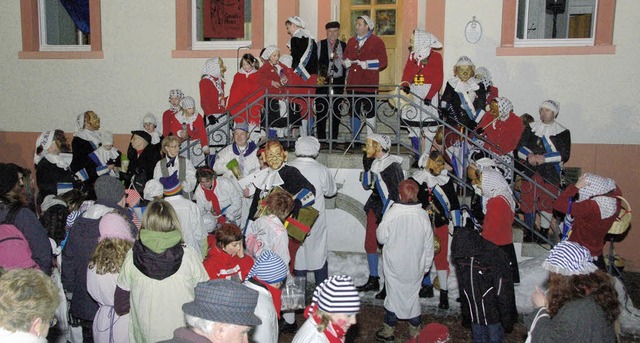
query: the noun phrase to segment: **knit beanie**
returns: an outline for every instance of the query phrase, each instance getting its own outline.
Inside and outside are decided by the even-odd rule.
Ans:
[[[113,204],[117,203],[124,197],[125,193],[125,188],[123,184],[117,179],[109,175],[103,175],[98,177],[95,183],[94,190],[95,188],[96,197],[98,201],[104,201],[108,203]]]
[[[178,194],[182,191],[182,184],[179,179],[177,174],[178,172],[174,170],[174,173],[167,177],[161,177],[160,182],[163,187],[163,192],[164,196],[172,196]]]
[[[264,250],[255,261],[253,266],[247,276],[248,279],[254,276],[263,281],[269,284],[274,284],[283,281],[286,277],[289,269],[280,256],[279,256],[270,250]]]
[[[323,311],[329,313],[338,313],[351,314],[358,313],[360,309],[360,298],[356,289],[350,276],[344,275],[335,275],[328,278],[315,289],[312,299],[311,308],[317,304],[318,308]]]
[[[99,240],[108,239],[122,239],[132,242],[136,241],[132,235],[130,227],[128,223],[121,215],[114,213],[107,213],[100,219],[99,226],[100,237]]]
[[[549,251],[547,259],[543,262],[542,267],[547,270],[555,273],[567,276],[576,275],[586,275],[595,272],[598,268],[592,261],[592,257],[589,250],[578,243],[569,241],[562,241]]]
[[[18,172],[17,168],[13,165],[2,163],[0,163],[0,196],[4,195],[10,191],[14,188],[18,181]]]

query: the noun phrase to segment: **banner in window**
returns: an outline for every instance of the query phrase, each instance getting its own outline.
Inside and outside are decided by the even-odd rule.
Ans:
[[[227,39],[244,38],[244,0],[203,0],[203,14],[204,38]]]

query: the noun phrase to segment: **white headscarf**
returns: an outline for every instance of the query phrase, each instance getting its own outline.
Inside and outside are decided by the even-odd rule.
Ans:
[[[501,173],[499,171],[492,169],[484,169],[481,176],[482,180],[481,182],[483,211],[486,215],[486,207],[489,200],[495,197],[500,196],[504,197],[509,204],[512,211],[515,211],[515,203],[511,189]]]
[[[43,157],[48,154],[47,151],[55,141],[55,130],[46,131],[41,133],[37,139],[35,148],[34,157],[34,164],[38,164]],[[39,147],[42,147],[42,152],[38,155],[37,151]]]
[[[577,202],[580,202],[591,199],[597,203],[600,210],[601,218],[602,219],[608,218],[615,214],[617,207],[615,198],[607,196],[601,196],[616,189],[615,181],[612,179],[589,173],[585,173],[585,178],[586,186],[579,189],[579,198]]]
[[[513,110],[513,105],[510,100],[504,97],[499,97],[493,100],[497,102],[499,109],[499,120],[504,121],[506,121],[509,116],[509,115]]]
[[[414,39],[413,50],[410,55],[415,62],[419,64],[421,61],[429,56],[432,48],[442,48],[442,43],[432,34],[426,31],[417,28],[414,32]]]
[[[96,148],[100,146],[101,142],[101,137],[99,131],[94,131],[88,130],[84,128],[85,120],[85,113],[83,112],[78,115],[76,119],[76,132],[74,132],[74,136],[85,140],[91,142]]]
[[[270,46],[265,47],[264,51],[262,52],[261,57],[264,60],[269,60],[270,56],[275,52],[280,50],[279,49],[277,46],[273,45],[268,45]]]

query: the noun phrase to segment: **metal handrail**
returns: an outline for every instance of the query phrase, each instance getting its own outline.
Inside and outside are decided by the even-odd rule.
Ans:
[[[283,100],[290,109],[294,107],[304,112],[291,121],[289,116],[278,119],[285,121],[284,128],[290,129],[302,124],[302,117],[310,118],[323,109],[319,106],[328,106],[327,111],[323,118],[314,118],[316,122],[311,125],[310,135],[318,135],[312,131],[317,126],[317,120],[326,118],[328,129],[334,124],[334,103],[339,103],[338,110],[343,114],[349,115],[349,124],[356,117],[363,119],[362,106],[372,106],[379,132],[381,128],[391,138],[393,149],[399,155],[403,149],[412,154],[420,154],[403,137],[404,126],[400,111],[409,111],[428,116],[430,121],[435,121],[439,127],[443,127],[448,136],[443,138],[442,145],[435,143],[445,157],[445,140],[453,135],[455,139],[483,153],[515,176],[511,180],[510,186],[514,189],[516,176],[532,184],[534,192],[543,191],[555,201],[560,191],[557,187],[555,193],[543,188],[523,171],[515,168],[515,155],[509,164],[505,163],[501,156],[486,148],[485,146],[497,147],[483,137],[468,134],[469,130],[466,126],[463,132],[446,121],[437,107],[430,105],[440,116],[434,116],[421,101],[417,103],[412,101],[413,93],[406,94],[396,85],[373,85],[371,86],[358,86],[358,88],[370,88],[377,93],[371,95],[353,94],[316,94],[316,90],[324,86],[307,86],[283,87],[281,92],[271,93],[267,90],[260,90],[246,97],[254,100],[237,103],[226,111],[236,114],[207,127],[207,133],[210,145],[227,145],[231,140],[231,131],[234,122],[238,118],[248,122],[252,114],[268,112],[274,100]],[[336,144],[345,143],[363,143],[367,138],[357,138],[350,126],[338,121],[337,124],[347,128],[349,139],[339,138],[319,139],[323,143],[328,143],[330,153]],[[463,176],[458,176],[453,173],[449,174],[462,189],[462,195],[466,196],[468,192],[473,192],[473,188],[467,181],[467,170],[463,168]],[[516,216],[516,220],[522,227],[532,231],[535,236],[552,246],[554,242],[538,233],[535,229],[528,226]],[[267,132],[272,127],[273,119],[261,114],[261,128]],[[193,148],[198,142],[191,141],[181,149],[181,153],[193,153]],[[391,108],[386,105],[390,99],[395,99],[397,104],[402,104],[400,108]],[[289,136],[277,139],[291,144],[296,138]],[[353,103],[362,105],[355,111],[350,110]],[[366,120],[362,120],[361,132],[367,127]],[[374,98],[373,103],[368,98]],[[419,131],[423,128],[420,124]]]

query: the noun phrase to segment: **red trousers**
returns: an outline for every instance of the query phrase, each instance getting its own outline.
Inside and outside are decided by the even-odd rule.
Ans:
[[[376,230],[378,226],[377,222],[377,218],[373,210],[370,209],[367,213],[366,228],[365,240],[364,244],[365,252],[368,254],[372,254],[377,253],[378,244],[376,234]]]
[[[557,187],[544,181],[539,174],[534,174],[531,179],[539,185],[535,185],[528,181],[523,180],[521,188],[521,209],[523,213],[530,214],[534,213],[537,211],[552,212],[553,205],[554,201],[552,197],[543,190],[543,188],[547,190],[553,194],[557,194],[558,190]]]
[[[448,225],[443,225],[438,227],[434,230],[436,235],[440,241],[440,251],[434,257],[434,263],[436,267],[436,270],[445,270],[449,271],[448,254],[448,244],[449,238]]]

